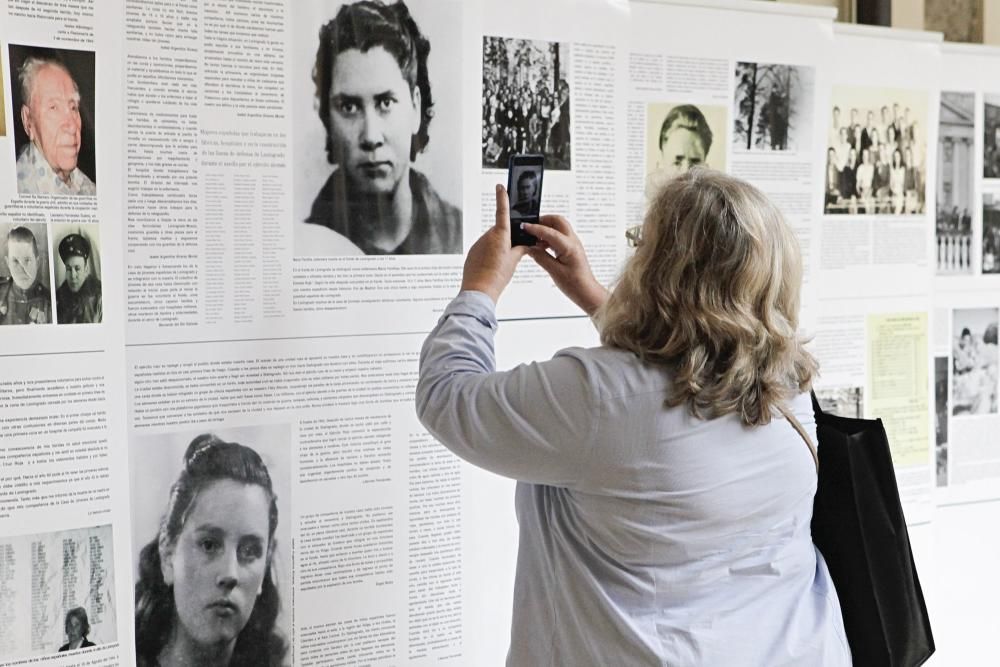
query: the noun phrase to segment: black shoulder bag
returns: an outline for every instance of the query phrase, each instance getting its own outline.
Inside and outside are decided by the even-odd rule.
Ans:
[[[881,420],[852,419],[824,413],[813,393],[812,400],[817,426],[818,451],[797,419],[782,407],[781,412],[805,441],[817,463],[818,481],[811,524],[813,540],[826,561],[840,601],[846,633],[855,665],[862,667],[915,667],[924,663],[935,650],[928,614],[912,555],[886,434]]]

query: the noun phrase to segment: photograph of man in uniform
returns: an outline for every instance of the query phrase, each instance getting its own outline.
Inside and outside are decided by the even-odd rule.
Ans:
[[[321,27],[313,71],[318,114],[326,132],[326,158],[335,169],[314,199],[304,225],[296,225],[296,254],[456,254],[462,251],[462,211],[441,197],[425,175],[411,164],[429,143],[429,125],[434,113],[427,61],[431,46],[418,27],[404,1],[387,4],[365,0],[341,6],[335,17]]]
[[[81,155],[85,141],[83,108],[84,100],[77,77],[68,65],[71,61],[83,64],[81,69],[89,69],[88,91],[93,91],[93,53],[34,48],[10,45],[12,72],[16,71],[16,79],[12,76],[12,103],[21,125],[15,134],[17,187],[20,194],[81,195],[96,195],[95,181],[82,167]],[[93,174],[92,150],[88,158],[88,170]]]
[[[58,253],[64,268],[64,280],[56,290],[56,320],[58,324],[101,323],[103,314],[101,282],[96,274],[92,260],[92,246],[88,238],[80,233],[73,232],[63,236],[58,245]]]
[[[26,226],[13,226],[5,235],[4,251],[6,276],[0,276],[0,325],[37,324],[46,324],[52,321],[51,297],[49,288],[42,276],[48,276],[47,264],[39,254],[39,244],[33,231]],[[34,225],[42,236],[42,247],[45,247],[44,225]]]
[[[539,193],[539,176],[536,171],[529,169],[522,172],[518,177],[516,183],[516,193],[517,197],[511,210],[515,217],[526,216],[537,216],[540,208]]]

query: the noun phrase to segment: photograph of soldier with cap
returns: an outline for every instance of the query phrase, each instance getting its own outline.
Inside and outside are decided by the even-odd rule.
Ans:
[[[75,324],[98,323],[102,322],[102,288],[99,269],[98,232],[96,225],[69,225],[54,225],[53,236],[56,241],[54,249],[61,261],[55,263],[56,299],[56,323],[61,324]]]
[[[70,195],[96,195],[96,183],[94,144],[94,73],[95,61],[93,52],[15,45],[9,46],[11,75],[11,105],[14,112],[14,138],[16,157],[17,189],[20,194]]]
[[[308,67],[313,85],[314,110],[321,124],[327,167],[325,182],[313,198],[303,223],[295,226],[296,255],[397,255],[458,254],[462,252],[462,213],[431,181],[441,181],[441,172],[428,175],[418,158],[430,144],[430,128],[438,110],[429,61],[431,41],[426,37],[409,5],[429,7],[429,3],[399,1],[391,3],[364,0],[341,5],[332,17],[327,15],[311,26],[309,40],[315,52]],[[460,177],[460,143],[454,139],[458,124],[448,127],[438,121],[440,151],[452,154],[444,175],[457,181]],[[442,80],[458,81],[454,73],[437,72]],[[434,64],[456,67],[455,62],[439,58]],[[455,201],[460,201],[460,183],[451,189]],[[439,14],[449,6],[437,4],[435,11]],[[299,23],[314,19],[296,15]],[[458,21],[457,4],[452,12]],[[302,39],[308,34],[303,26]]]
[[[47,324],[52,322],[51,293],[46,279],[49,274],[47,254],[39,251],[47,248],[46,225],[38,223],[27,223],[19,225],[0,222],[0,237],[3,241],[2,252],[5,260],[0,267],[0,325]]]

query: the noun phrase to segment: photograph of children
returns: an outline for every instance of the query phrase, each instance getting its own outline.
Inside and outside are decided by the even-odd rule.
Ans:
[[[456,139],[461,122],[460,80],[461,6],[457,1],[401,0],[394,2],[361,2],[301,3],[292,14],[292,34],[290,57],[294,167],[293,179],[294,254],[298,256],[459,254],[463,251],[461,142]]]
[[[45,223],[0,223],[0,253],[4,258],[0,265],[0,325],[43,324],[53,323],[52,301],[49,286],[49,266],[47,229]]]
[[[39,659],[27,660],[33,656],[48,656],[79,651],[93,654],[103,646],[117,642],[118,619],[113,534],[112,525],[105,525],[0,538],[0,632],[0,658],[6,666],[8,660],[25,659],[15,664],[37,663]],[[103,659],[80,654],[72,663],[62,662],[57,664],[87,665],[108,663],[108,651],[103,651]]]
[[[1000,273],[1000,196],[992,193],[983,193],[982,270],[983,274],[993,274]]]
[[[810,141],[813,125],[814,69],[809,67],[769,63],[737,62],[735,69],[735,86],[732,146],[739,151],[788,151],[807,150],[812,146]]]
[[[483,36],[482,143],[482,166],[486,169],[506,169],[509,155],[521,153],[543,154],[545,158],[544,169],[549,170],[571,170],[570,65],[570,50],[567,44],[543,41]]]
[[[937,275],[959,275],[972,273],[972,244],[973,178],[975,151],[975,134],[974,129],[975,93],[949,92],[941,92],[937,157],[936,268]]]
[[[947,486],[948,478],[948,408],[947,404],[948,392],[948,377],[949,361],[947,356],[934,358],[935,408],[935,432],[936,486],[941,487]]]
[[[927,139],[927,92],[919,91],[843,86],[834,86],[831,98],[831,118],[825,147],[824,212],[828,214],[913,215],[923,213],[925,204]]]
[[[99,226],[92,224],[70,224],[52,224],[52,253],[55,285],[56,319],[57,324],[86,324],[103,322],[103,301],[101,277],[101,256],[99,242]]]
[[[984,94],[984,154],[983,165],[985,178],[1000,178],[1000,94]]]
[[[952,315],[952,389],[951,396],[952,416],[993,414],[997,413],[998,384],[998,316],[1000,312],[997,308],[972,308],[968,309],[954,309]]]
[[[649,197],[665,180],[686,172],[694,166],[701,166],[722,171],[726,171],[727,130],[728,126],[727,111],[724,106],[669,102],[648,103],[646,111],[646,193]]]
[[[16,161],[17,191],[22,194],[63,195],[96,195],[96,172],[94,122],[95,96],[95,57],[93,52],[10,44],[9,49],[10,87]]]
[[[816,389],[815,393],[821,407],[824,412],[850,418],[863,418],[863,391],[861,387],[835,387],[831,388]]]
[[[165,433],[140,437],[131,443],[131,504],[135,587],[136,649],[139,664],[162,665],[166,655],[176,664],[201,664],[223,644],[231,653],[223,665],[286,664],[289,656],[291,593],[291,521],[290,502],[291,430],[288,424]]]

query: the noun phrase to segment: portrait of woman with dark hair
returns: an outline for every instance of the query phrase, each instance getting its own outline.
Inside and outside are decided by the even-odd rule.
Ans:
[[[334,169],[314,199],[304,225],[296,229],[298,254],[327,255],[408,255],[461,253],[462,247],[462,210],[446,200],[413,163],[430,142],[429,128],[435,113],[428,63],[431,45],[403,0],[390,3],[362,0],[344,5],[320,28],[311,77],[315,86],[315,108],[324,129],[326,158]]]
[[[281,600],[272,570],[278,521],[277,498],[268,469],[256,451],[238,443],[225,441],[212,434],[201,434],[189,444],[183,458],[183,468],[171,487],[157,535],[141,549],[135,593],[136,658],[140,666],[170,667],[180,665],[223,666],[277,666],[286,664],[287,642],[277,623]]]
[[[64,625],[66,634],[68,641],[58,649],[61,652],[96,646],[96,644],[88,640],[87,636],[90,634],[90,626],[86,610],[82,607],[76,607],[69,610],[66,615]]]

